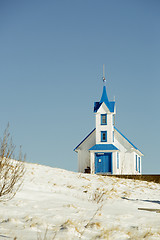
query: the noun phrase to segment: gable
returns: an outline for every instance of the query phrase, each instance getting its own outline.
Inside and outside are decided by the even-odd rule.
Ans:
[[[106,113],[110,113],[110,110],[109,109],[104,102],[103,102],[99,108],[97,112],[98,113],[105,114]]]
[[[88,149],[91,148],[87,146],[90,145],[89,142],[94,142],[95,140],[95,136],[96,128],[95,128],[79,143],[81,144],[78,144],[74,150],[74,151],[78,152],[78,150],[79,150],[84,147],[85,147],[84,145],[86,145],[86,149],[87,147]]]
[[[101,106],[104,105],[106,106],[108,112],[110,112],[114,113],[115,111],[115,102],[111,101],[113,102],[109,102],[107,105],[105,102],[95,102],[94,105],[94,112],[98,112]]]
[[[143,156],[143,154],[132,142],[128,139],[115,127],[114,126],[115,132],[115,137],[120,143],[121,144],[128,150],[130,151],[134,150],[141,156]]]

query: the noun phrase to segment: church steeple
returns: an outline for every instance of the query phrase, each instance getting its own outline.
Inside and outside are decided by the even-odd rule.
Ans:
[[[101,103],[103,103],[104,102],[110,111],[110,102],[109,102],[106,90],[106,85],[105,70],[105,66],[103,63],[103,91],[102,96],[100,102]]]
[[[103,67],[103,90],[102,95],[100,101],[95,103],[94,108],[95,115],[96,121],[96,144],[113,144],[114,140],[114,125],[115,107],[115,102],[111,101],[110,102],[107,95],[106,86],[106,79],[104,73],[104,64]]]
[[[103,63],[103,83],[105,84],[106,83],[105,72],[105,65]]]
[[[107,107],[108,108],[110,112],[114,112],[115,102],[115,101],[110,102],[107,95],[106,86],[106,80],[104,70],[104,63],[103,66],[103,79],[102,77],[103,81],[103,90],[101,98],[99,102],[95,102],[94,105],[94,112],[97,112],[102,103],[104,102]]]
[[[110,111],[110,102],[109,102],[106,90],[106,86],[103,86],[103,91],[102,96],[100,102],[101,103],[103,103],[104,102]]]

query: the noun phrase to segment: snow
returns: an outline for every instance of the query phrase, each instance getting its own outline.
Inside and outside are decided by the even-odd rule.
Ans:
[[[120,179],[112,177],[85,174],[70,172],[65,170],[53,168],[36,164],[32,164],[26,163],[26,171],[23,186],[12,200],[0,203],[0,239],[34,240],[45,239],[99,239],[123,240],[128,239],[160,239],[160,213],[155,211],[138,210],[138,208],[156,209],[160,209],[160,184],[142,181],[125,179]]]

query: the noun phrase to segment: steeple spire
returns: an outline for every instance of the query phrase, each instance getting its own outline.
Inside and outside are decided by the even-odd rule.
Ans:
[[[105,66],[103,63],[103,91],[102,96],[100,102],[101,103],[103,103],[104,102],[109,109],[110,111],[110,104],[107,94],[106,89],[106,85],[105,70]]]
[[[106,90],[106,86],[103,86],[103,91],[102,96],[100,102],[101,103],[102,103],[104,102],[108,108],[110,104],[110,103],[108,99],[107,93]]]
[[[103,63],[103,79],[102,77],[103,83],[103,90],[101,98],[99,102],[95,102],[94,105],[94,112],[97,112],[103,102],[104,102],[107,107],[112,114],[115,110],[115,100],[114,102],[112,101],[110,102],[107,95],[106,86],[105,70],[105,66]]]
[[[103,63],[103,83],[107,82],[106,81],[105,76],[105,65]]]

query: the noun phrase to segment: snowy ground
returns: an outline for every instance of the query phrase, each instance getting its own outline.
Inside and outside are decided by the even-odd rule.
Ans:
[[[152,211],[138,210],[138,208],[156,209],[160,209],[160,184],[139,181],[98,176],[96,175],[81,174],[34,164],[26,164],[27,169],[24,183],[22,188],[12,200],[4,203],[0,202],[0,239],[35,240],[66,239],[102,239],[121,240],[130,239],[134,240],[145,239],[160,239],[160,212]]]

